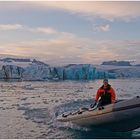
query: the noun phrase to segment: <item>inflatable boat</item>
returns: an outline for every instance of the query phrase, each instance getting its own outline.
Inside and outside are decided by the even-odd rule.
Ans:
[[[131,99],[125,100],[121,100],[116,102],[116,103],[103,106],[97,107],[93,109],[88,109],[81,111],[66,113],[65,115],[65,113],[57,117],[57,121],[66,122],[70,122],[77,125],[84,127],[90,127],[88,128],[97,127],[113,130],[111,131],[117,131],[121,132],[126,131],[130,131],[136,129],[140,127],[140,97],[138,96],[136,97]]]

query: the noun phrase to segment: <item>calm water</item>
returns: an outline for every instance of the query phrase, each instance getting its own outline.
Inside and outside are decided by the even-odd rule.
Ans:
[[[122,133],[112,132],[106,130],[96,129],[89,130],[84,128],[77,127],[67,123],[63,124],[56,121],[56,116],[66,111],[76,110],[80,107],[88,107],[92,101],[92,99],[95,95],[97,89],[102,83],[101,79],[94,81],[89,81],[91,82],[86,81],[82,82],[79,81],[51,82],[0,82],[0,138],[22,138],[66,138],[64,139],[71,138],[79,139],[86,138],[140,138],[140,129],[135,130],[131,132]],[[110,80],[110,84],[113,86],[117,93],[117,99],[128,99],[138,95],[140,95],[140,89],[139,82],[140,84],[140,79],[121,79],[117,80]]]

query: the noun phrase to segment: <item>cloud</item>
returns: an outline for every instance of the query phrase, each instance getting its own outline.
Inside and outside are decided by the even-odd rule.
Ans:
[[[0,24],[0,30],[2,31],[17,30],[22,30],[35,33],[39,33],[50,34],[56,34],[61,33],[59,32],[53,28],[51,27],[33,27],[35,28],[27,26],[19,24]],[[63,31],[62,34],[64,33]]]
[[[54,29],[50,27],[39,27],[37,28],[27,28],[29,31],[39,33],[52,34],[57,34],[58,32]]]
[[[75,13],[81,15],[91,17],[92,20],[92,17],[98,17],[106,19],[112,21],[115,19],[119,19],[123,20],[128,21],[134,18],[140,17],[140,2],[138,1],[132,2],[134,1],[98,1],[100,2],[94,1],[90,1],[86,2],[82,1],[71,1],[64,2],[61,1],[57,2],[47,2],[37,3],[41,5],[43,4],[45,9],[45,5],[54,9],[59,9],[71,12],[71,13]]]
[[[23,26],[19,24],[0,24],[0,30],[16,30],[23,29]]]
[[[116,41],[112,40],[96,40],[85,38],[80,38],[74,35],[67,33],[68,34],[61,34],[58,36],[54,38],[48,39],[36,40],[21,42],[10,44],[12,43],[6,43],[0,46],[0,50],[5,54],[20,56],[31,57],[40,58],[38,59],[46,60],[47,63],[54,64],[59,64],[78,63],[89,63],[94,64],[98,63],[98,64],[104,61],[111,60],[134,60],[138,62],[139,62],[140,58],[140,50],[139,48],[140,44],[140,40],[120,40]]]
[[[61,10],[69,12],[73,14],[77,14],[81,16],[85,17],[91,20],[92,20],[95,18],[101,18],[106,19],[110,21],[112,21],[116,19],[121,20],[129,21],[134,19],[138,17],[140,17],[140,2],[138,1],[87,1],[89,2],[83,1],[40,1],[33,1],[35,2],[29,1],[20,2],[16,1],[17,2],[11,1],[12,2],[5,1],[7,2],[0,2],[0,10],[15,10],[30,9],[49,10],[51,9],[56,10]]]
[[[85,41],[75,37],[76,36],[68,33],[61,32],[57,38],[46,39],[40,40],[29,41],[14,43],[6,43],[0,46],[0,51],[1,49],[4,54],[16,55],[27,56],[31,57],[35,57],[37,56],[43,59],[44,58],[48,59],[47,60],[52,62],[52,61],[56,62],[56,63],[60,61],[64,61],[66,62],[74,60],[73,62],[75,61],[75,57],[77,56],[81,56],[81,52],[82,53],[86,50],[82,50],[86,44],[88,42],[85,42]]]
[[[107,25],[95,26],[93,27],[95,31],[103,32],[107,32],[110,31],[110,25],[109,24],[105,24]]]

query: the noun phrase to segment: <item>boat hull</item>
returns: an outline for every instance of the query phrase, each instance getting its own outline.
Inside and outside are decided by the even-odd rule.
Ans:
[[[137,97],[132,99],[119,102],[115,103],[117,104],[112,104],[105,106],[102,108],[91,111],[85,111],[81,114],[70,115],[66,117],[62,117],[62,115],[57,118],[58,121],[65,122],[70,122],[77,125],[84,127],[91,127],[89,128],[95,127],[99,127],[112,130],[113,131],[130,131],[140,127],[140,98]]]

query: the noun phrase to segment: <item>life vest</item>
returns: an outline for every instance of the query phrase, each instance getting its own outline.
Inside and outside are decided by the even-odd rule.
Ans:
[[[104,89],[104,86],[100,87],[97,92],[96,98],[96,102],[99,98],[100,96],[101,100],[100,98],[100,104],[103,105],[105,105],[113,103],[115,101],[115,97],[116,97],[115,93],[112,87],[110,86],[112,85],[108,85],[106,89]]]

